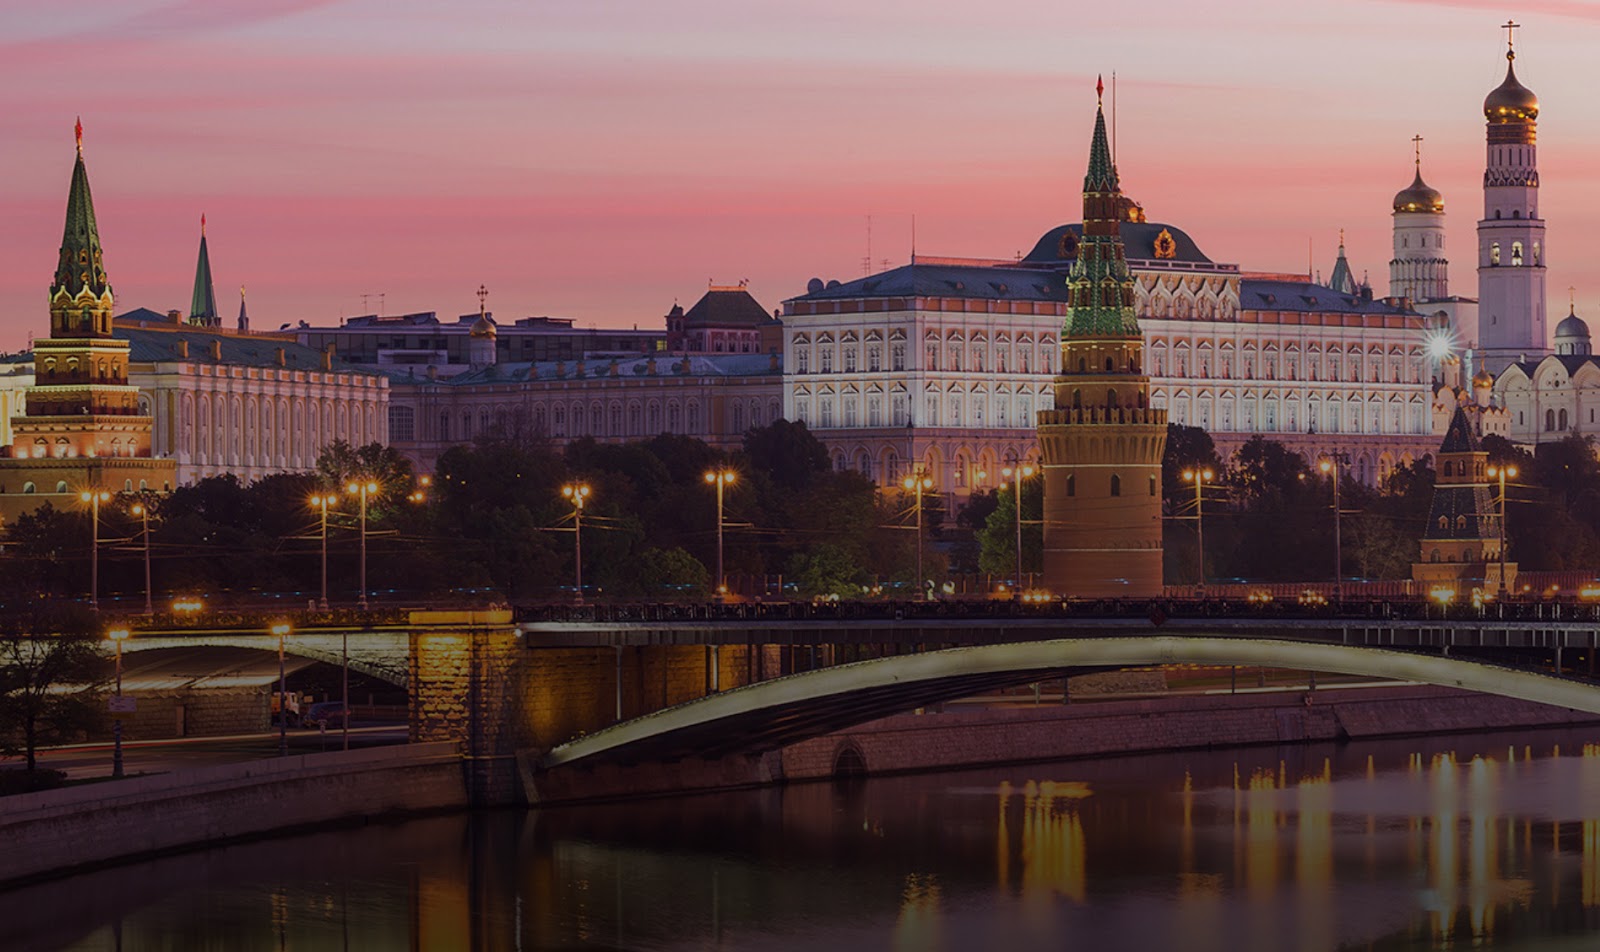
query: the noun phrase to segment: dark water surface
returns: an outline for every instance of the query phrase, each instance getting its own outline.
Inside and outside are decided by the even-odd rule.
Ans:
[[[0,950],[519,950],[550,949],[1105,950],[1600,949],[1600,729],[1155,755],[871,780],[854,786],[813,785],[531,813],[505,811],[316,834],[199,852],[0,893]]]

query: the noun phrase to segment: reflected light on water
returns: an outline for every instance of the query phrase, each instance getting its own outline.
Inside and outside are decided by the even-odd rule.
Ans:
[[[893,948],[902,952],[927,952],[940,949],[942,890],[936,874],[908,874],[903,887],[898,918],[894,929]]]
[[[1047,781],[1039,784],[1030,783],[1024,788],[1021,842],[1022,886],[1024,897],[1040,898],[1057,895],[1079,902],[1084,901],[1086,866],[1084,828],[1075,803],[1089,796],[1090,792],[1086,784],[1058,784]]]

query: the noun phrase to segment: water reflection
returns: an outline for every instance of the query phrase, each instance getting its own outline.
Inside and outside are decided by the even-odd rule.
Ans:
[[[1540,948],[1559,938],[1582,948],[1600,924],[1600,731],[1575,731],[1154,756],[876,780],[850,787],[818,785],[590,808],[443,818],[219,849],[0,894],[0,949],[436,949],[492,952],[543,948],[837,950],[1064,947],[1101,949],[1268,950]]]

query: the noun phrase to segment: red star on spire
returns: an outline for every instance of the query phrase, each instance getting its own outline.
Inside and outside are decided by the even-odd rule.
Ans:
[[[1096,84],[1097,99],[1103,100],[1104,85],[1103,82],[1103,76],[1097,76],[1097,86]]]

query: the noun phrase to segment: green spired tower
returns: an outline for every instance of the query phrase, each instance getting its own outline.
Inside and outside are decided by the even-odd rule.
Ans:
[[[1143,342],[1135,311],[1133,278],[1126,263],[1120,228],[1127,209],[1107,140],[1102,106],[1097,113],[1084,189],[1082,237],[1068,279],[1070,312],[1061,337],[1061,372],[1054,382],[1054,408],[1038,413],[1038,435],[1044,467],[1044,585],[1055,594],[1076,597],[1156,597],[1162,593],[1161,464],[1166,436],[1166,411],[1149,408],[1149,379],[1142,366]]]

